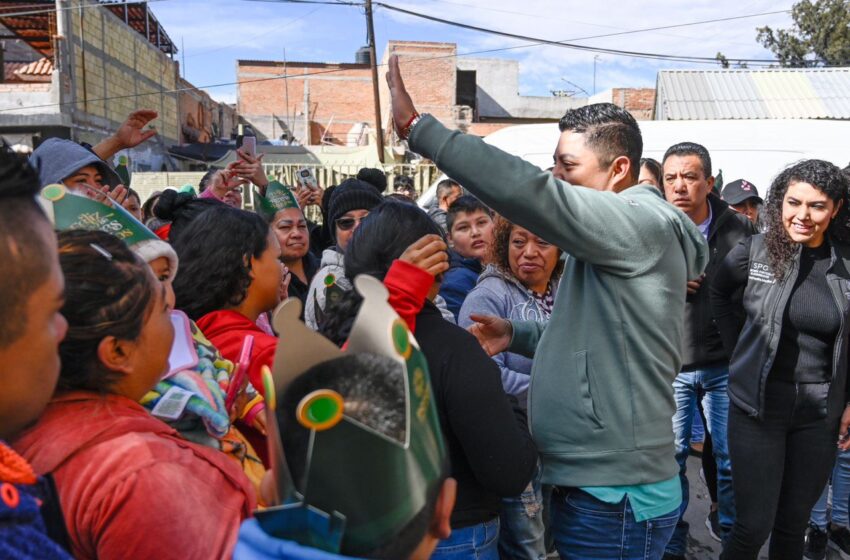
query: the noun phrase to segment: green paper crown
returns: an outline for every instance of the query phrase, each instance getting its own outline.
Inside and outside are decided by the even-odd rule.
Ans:
[[[388,357],[398,364],[398,374],[403,376],[405,401],[405,427],[403,441],[392,438],[348,416],[342,406],[342,417],[330,422],[340,407],[337,394],[329,390],[316,390],[301,401],[307,420],[316,424],[312,431],[303,480],[293,483],[285,466],[279,438],[269,439],[271,461],[282,465],[275,474],[279,495],[287,504],[257,512],[258,522],[268,534],[337,553],[341,547],[358,556],[388,542],[425,507],[427,497],[441,481],[446,454],[426,361],[415,338],[387,301],[388,292],[382,283],[368,275],[355,278],[355,287],[364,298],[344,352],[299,321],[301,301],[291,297],[275,312],[274,325],[280,335],[274,365],[274,383],[277,402],[281,402],[291,382],[315,366],[351,353],[368,353]]]
[[[278,211],[290,208],[300,208],[292,190],[275,180],[271,180],[266,189],[266,197],[262,196],[256,189],[254,190],[255,208],[260,214],[271,220]]]
[[[43,188],[41,192],[41,201],[56,230],[82,229],[87,230],[97,230],[112,234],[131,246],[149,240],[160,241],[158,237],[121,206],[116,203],[110,206],[84,196],[75,194],[67,190],[63,185],[53,184]]]

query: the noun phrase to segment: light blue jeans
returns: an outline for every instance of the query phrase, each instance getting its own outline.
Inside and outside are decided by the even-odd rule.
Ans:
[[[502,499],[502,511],[500,517],[499,551],[501,558],[516,560],[546,560],[545,532],[543,514],[544,506],[541,481],[542,470],[538,464],[531,481],[525,491],[519,496]]]
[[[829,521],[836,525],[845,527],[850,525],[850,518],[848,514],[848,507],[850,500],[850,451],[839,451],[831,477],[832,491],[832,500],[831,521],[827,516],[827,505],[829,485],[825,487],[819,500],[812,509],[811,516],[811,522],[823,530],[825,530]]]
[[[441,541],[432,555],[431,559],[452,560],[500,560],[498,548],[499,526],[499,518],[487,522],[459,529],[453,529],[449,538]]]
[[[712,438],[713,451],[717,467],[718,505],[718,516],[720,525],[724,532],[728,532],[734,523],[735,511],[730,462],[727,441],[727,428],[729,401],[727,390],[729,373],[728,366],[723,366],[680,372],[673,383],[674,392],[677,409],[673,419],[673,427],[675,439],[676,459],[679,465],[683,499],[680,509],[680,518],[666,551],[673,555],[685,555],[689,525],[683,517],[688,505],[689,493],[689,486],[686,474],[686,463],[689,452],[694,414],[697,410],[697,400],[700,396],[707,423],[707,429]]]
[[[627,496],[618,504],[608,504],[577,488],[559,488],[552,494],[552,530],[559,555],[563,559],[588,559],[593,558],[627,560],[660,560],[679,518],[679,510],[675,509],[667,514],[640,522],[636,521]]]

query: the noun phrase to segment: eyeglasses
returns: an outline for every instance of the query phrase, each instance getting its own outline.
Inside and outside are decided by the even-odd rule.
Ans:
[[[348,231],[352,229],[364,219],[368,214],[358,218],[351,217],[347,217],[339,218],[335,221],[336,227],[342,231]]]

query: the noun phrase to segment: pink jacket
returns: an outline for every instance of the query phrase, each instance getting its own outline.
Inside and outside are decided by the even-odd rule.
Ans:
[[[12,444],[39,473],[53,472],[75,558],[115,558],[200,559],[229,558],[236,541],[241,521],[249,517],[256,506],[254,490],[239,466],[221,452],[181,439],[176,431],[154,417],[136,402],[117,395],[103,396],[86,392],[72,392],[53,399],[37,425]]]

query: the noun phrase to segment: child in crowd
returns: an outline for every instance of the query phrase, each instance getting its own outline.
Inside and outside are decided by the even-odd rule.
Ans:
[[[446,223],[451,247],[450,256],[450,269],[446,274],[439,292],[445,300],[450,311],[457,319],[462,305],[467,295],[475,286],[487,260],[493,243],[493,220],[491,211],[476,198],[470,195],[458,197],[449,207]]]
[[[65,279],[65,302],[61,309],[69,324],[68,334],[60,346],[62,365],[57,392],[37,425],[13,443],[38,472],[54,472],[75,558],[135,557],[140,558],[206,558],[227,556],[234,546],[239,523],[250,515],[256,503],[254,490],[240,468],[219,451],[184,440],[177,431],[155,418],[138,403],[166,372],[174,334],[164,288],[145,264],[117,237],[98,231],[67,231],[59,234],[60,263]]]

